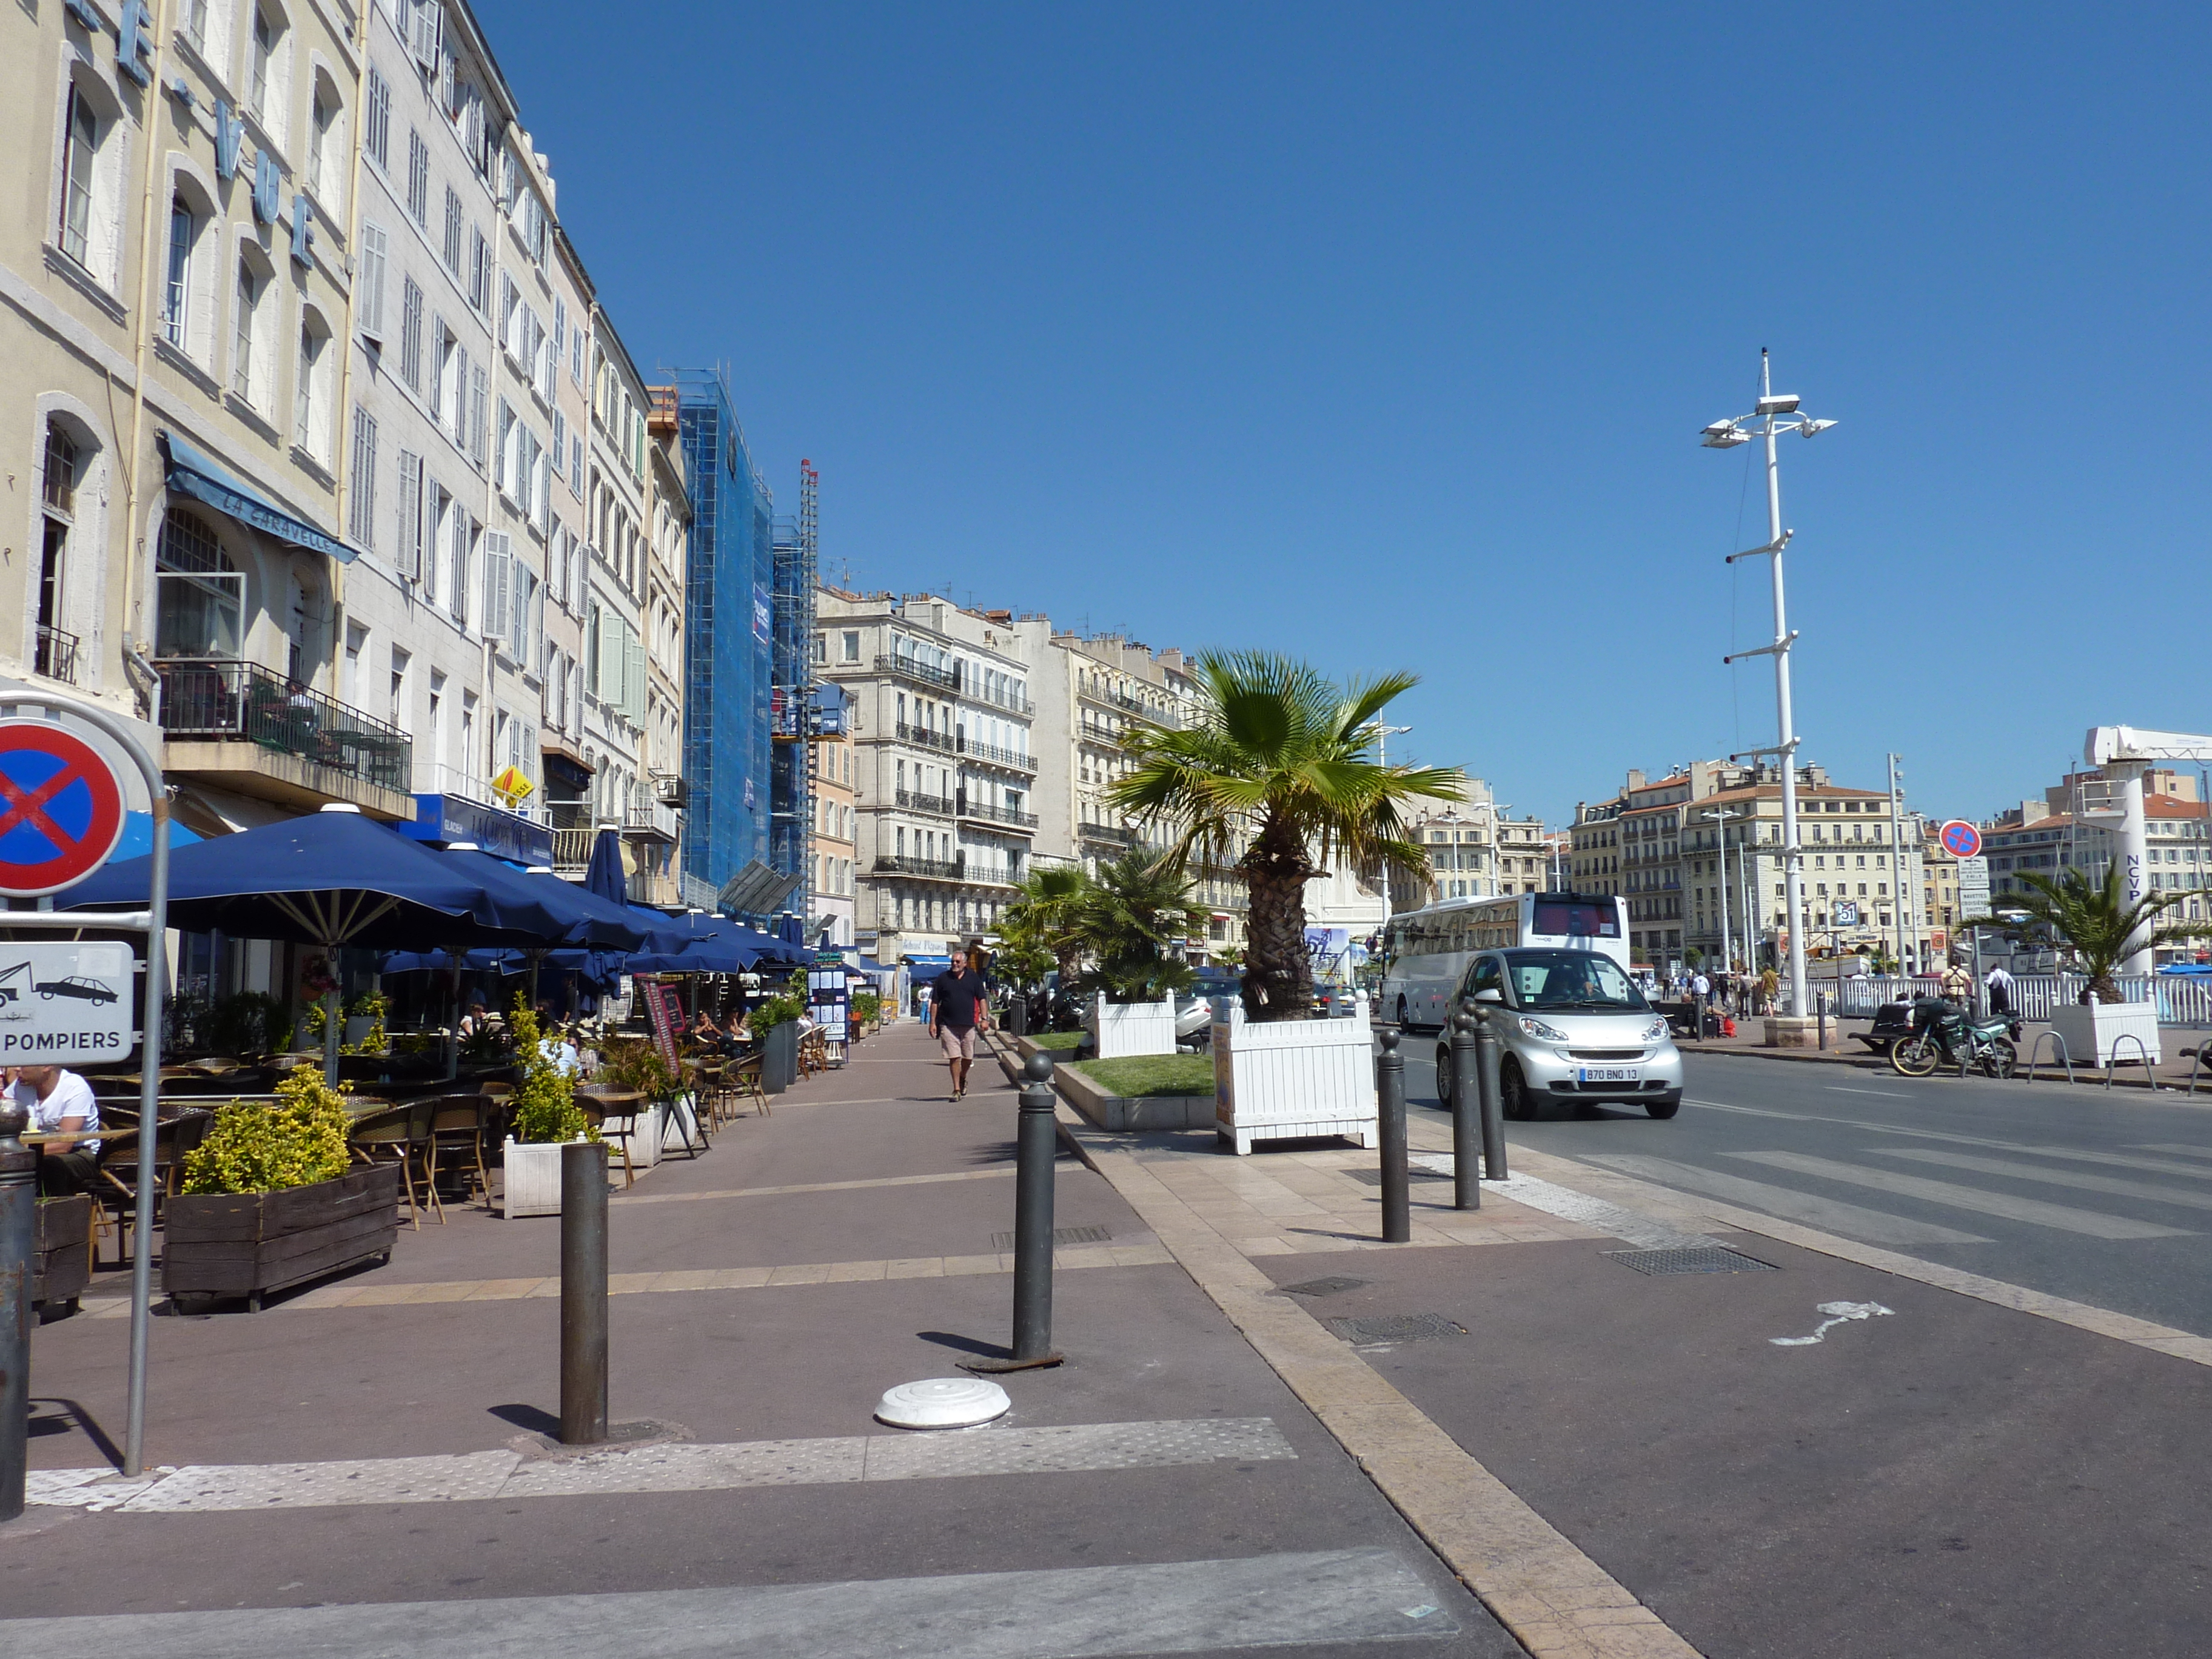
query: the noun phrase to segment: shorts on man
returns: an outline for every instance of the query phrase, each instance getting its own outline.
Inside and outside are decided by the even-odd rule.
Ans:
[[[940,1023],[939,1035],[943,1056],[948,1060],[974,1060],[976,1026],[957,1027]]]

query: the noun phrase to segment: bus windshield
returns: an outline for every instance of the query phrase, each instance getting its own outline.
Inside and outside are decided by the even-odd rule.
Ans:
[[[1504,959],[1517,1004],[1522,1009],[1635,1012],[1648,1012],[1650,1006],[1628,975],[1609,957],[1594,951],[1522,949],[1505,951]]]

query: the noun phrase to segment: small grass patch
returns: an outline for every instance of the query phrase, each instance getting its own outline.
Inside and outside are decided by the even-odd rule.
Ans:
[[[1087,1035],[1085,1031],[1079,1029],[1076,1030],[1032,1034],[1029,1039],[1039,1048],[1048,1051],[1074,1051]]]
[[[1214,1093],[1213,1062],[1210,1055],[1199,1054],[1128,1056],[1082,1062],[1077,1069],[1107,1094],[1128,1098],[1165,1097],[1211,1096]]]

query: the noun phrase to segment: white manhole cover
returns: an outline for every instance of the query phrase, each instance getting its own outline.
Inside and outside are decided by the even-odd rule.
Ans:
[[[878,1420],[893,1426],[920,1429],[971,1426],[992,1420],[1010,1410],[1011,1400],[1001,1386],[979,1377],[929,1379],[896,1385],[883,1395],[874,1413]]]

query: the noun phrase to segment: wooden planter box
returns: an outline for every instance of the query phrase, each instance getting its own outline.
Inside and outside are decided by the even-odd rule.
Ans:
[[[562,1143],[520,1143],[510,1138],[504,1142],[502,1155],[504,1174],[501,1214],[506,1218],[561,1214],[562,1194]],[[618,1164],[619,1152],[613,1152]]]
[[[402,1170],[394,1164],[358,1169],[334,1180],[265,1194],[179,1195],[167,1200],[162,1256],[164,1289],[172,1296],[244,1297],[257,1312],[265,1295],[375,1261],[388,1261],[396,1239]]]
[[[1248,1154],[1255,1140],[1340,1134],[1364,1147],[1373,1146],[1379,1122],[1367,1001],[1361,997],[1353,1018],[1248,1024],[1239,998],[1216,998],[1212,1038],[1216,1091],[1215,1123],[1219,1136],[1231,1140],[1238,1155]]]
[[[1176,1007],[1172,994],[1157,1002],[1120,1004],[1109,1002],[1101,994],[1095,997],[1089,1024],[1095,1058],[1105,1059],[1126,1056],[1173,1054],[1176,1051]]]
[[[35,1206],[32,1299],[34,1304],[64,1305],[74,1312],[91,1275],[92,1199],[87,1194],[40,1199]]]

